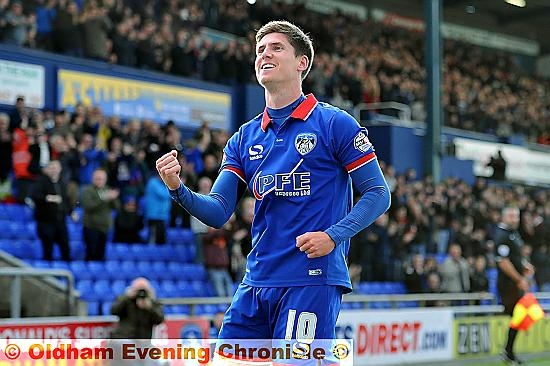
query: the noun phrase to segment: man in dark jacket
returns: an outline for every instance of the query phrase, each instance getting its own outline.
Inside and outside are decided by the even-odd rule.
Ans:
[[[522,254],[522,248],[524,243],[517,229],[520,221],[520,212],[518,208],[512,207],[505,207],[502,211],[502,217],[497,229],[495,236],[496,259],[498,271],[497,285],[498,291],[505,309],[505,314],[512,316],[515,305],[525,293],[529,292],[530,288],[528,277],[534,274],[534,268]],[[510,327],[508,331],[508,337],[506,347],[502,354],[503,359],[509,363],[521,363],[514,354],[513,349],[518,330]]]
[[[35,204],[35,218],[37,226],[37,233],[42,243],[44,259],[51,261],[54,243],[59,244],[62,259],[66,261],[70,261],[70,255],[68,233],[65,218],[70,212],[69,201],[60,181],[61,167],[60,161],[52,160],[44,169],[42,174],[35,184],[33,191],[32,197]]]
[[[119,296],[112,305],[110,314],[119,316],[119,324],[112,334],[112,338],[118,339],[141,340],[147,340],[151,339],[152,335],[153,326],[161,323],[164,319],[163,305],[156,300],[155,292],[148,280],[142,277],[135,279],[123,295]]]
[[[82,192],[82,200],[83,214],[82,218],[83,224],[83,237],[86,247],[86,261],[104,260],[108,232],[112,224],[111,210],[118,208],[119,204],[118,197],[120,191],[106,187],[107,177],[106,172],[102,169],[97,169],[93,172],[92,179],[92,184],[85,187]]]

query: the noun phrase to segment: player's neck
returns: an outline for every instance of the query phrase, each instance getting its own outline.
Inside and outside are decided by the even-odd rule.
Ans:
[[[280,88],[275,88],[271,90],[265,89],[265,96],[266,106],[273,109],[279,109],[287,106],[297,100],[302,94],[301,84],[294,87],[290,87],[287,83],[286,89],[284,86]]]

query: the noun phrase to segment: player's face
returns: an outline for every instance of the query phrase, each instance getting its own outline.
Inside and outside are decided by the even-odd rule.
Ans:
[[[301,72],[307,68],[308,62],[307,57],[303,55],[296,57],[294,48],[288,41],[287,36],[281,33],[270,33],[263,37],[258,43],[256,47],[256,55],[255,66],[256,76],[261,86],[266,86],[276,82],[282,82],[301,81]]]

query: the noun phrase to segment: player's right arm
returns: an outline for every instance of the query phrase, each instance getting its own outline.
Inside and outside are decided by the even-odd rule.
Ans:
[[[512,280],[517,286],[521,290],[525,292],[529,292],[529,283],[525,277],[517,271],[510,259],[509,260],[508,256],[510,252],[510,246],[506,243],[502,243],[497,245],[496,249],[497,251],[496,261],[498,266],[502,272]]]
[[[212,188],[211,192],[207,195],[196,193],[183,185],[179,177],[181,167],[177,158],[177,151],[173,150],[158,159],[156,163],[157,170],[161,178],[170,191],[171,197],[191,214],[208,226],[220,228],[225,224],[234,211],[238,201],[246,190],[246,184],[233,173],[226,170],[221,171]]]

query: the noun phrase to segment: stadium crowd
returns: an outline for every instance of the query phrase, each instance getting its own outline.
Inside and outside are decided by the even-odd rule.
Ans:
[[[227,84],[253,81],[253,30],[268,19],[288,16],[311,31],[318,51],[314,68],[306,81],[306,89],[346,110],[363,102],[394,100],[411,105],[417,119],[423,119],[423,98],[422,35],[404,31],[340,14],[328,18],[307,10],[301,5],[278,2],[249,6],[243,1],[82,1],[51,0],[37,1],[0,1],[0,22],[2,42],[40,48],[79,57],[83,57]],[[253,215],[253,199],[244,199],[237,213],[223,229],[215,230],[197,221],[159,192],[154,163],[157,158],[172,149],[178,150],[182,166],[182,180],[196,191],[208,192],[217,174],[228,132],[210,129],[206,121],[192,139],[183,139],[180,130],[171,122],[162,126],[150,120],[121,121],[117,116],[104,116],[100,108],[77,105],[74,112],[29,110],[21,97],[10,114],[0,113],[0,200],[30,203],[37,178],[52,159],[61,161],[61,180],[66,184],[70,211],[81,204],[81,193],[94,184],[94,171],[102,167],[106,172],[105,187],[111,187],[108,196],[117,212],[113,227],[113,241],[164,243],[165,224],[192,228],[197,238],[197,261],[220,272],[215,287],[218,294],[224,295],[231,291],[227,281],[241,279],[245,259],[251,247],[250,226]],[[540,287],[550,284],[550,192],[503,184],[489,184],[481,178],[473,187],[452,178],[435,185],[429,177],[418,178],[413,170],[401,175],[381,161],[383,170],[392,192],[392,205],[389,211],[354,239],[350,256],[350,271],[355,281],[404,281],[412,292],[443,292],[486,291],[485,268],[495,267],[493,235],[500,218],[500,210],[506,203],[521,208],[521,234],[528,245],[526,254],[538,268],[535,280]],[[502,136],[520,132],[530,140],[548,144],[550,101],[543,91],[549,83],[525,74],[510,55],[446,41],[444,89],[445,122],[454,127],[493,133]],[[223,30],[239,37],[227,42],[214,42],[199,31],[202,26]],[[126,236],[138,232],[148,224],[150,237]]]
[[[424,97],[423,34],[389,26],[337,12],[329,17],[305,8],[303,3],[288,4],[282,1],[258,2],[252,6],[241,0],[195,0],[191,1],[171,0],[124,1],[104,0],[25,0],[0,0],[0,42],[44,49],[74,56],[90,58],[127,66],[153,70],[230,85],[253,81],[254,31],[269,20],[287,18],[310,32],[317,50],[316,62],[304,85],[306,91],[313,91],[317,97],[349,110],[361,103],[381,101],[397,101],[411,106],[413,120],[425,120]],[[443,67],[443,101],[446,124],[450,127],[494,134],[504,138],[519,134],[530,142],[550,145],[550,99],[546,92],[550,86],[548,81],[529,74],[513,54],[445,39]],[[213,39],[202,27],[225,32],[223,38]]]

